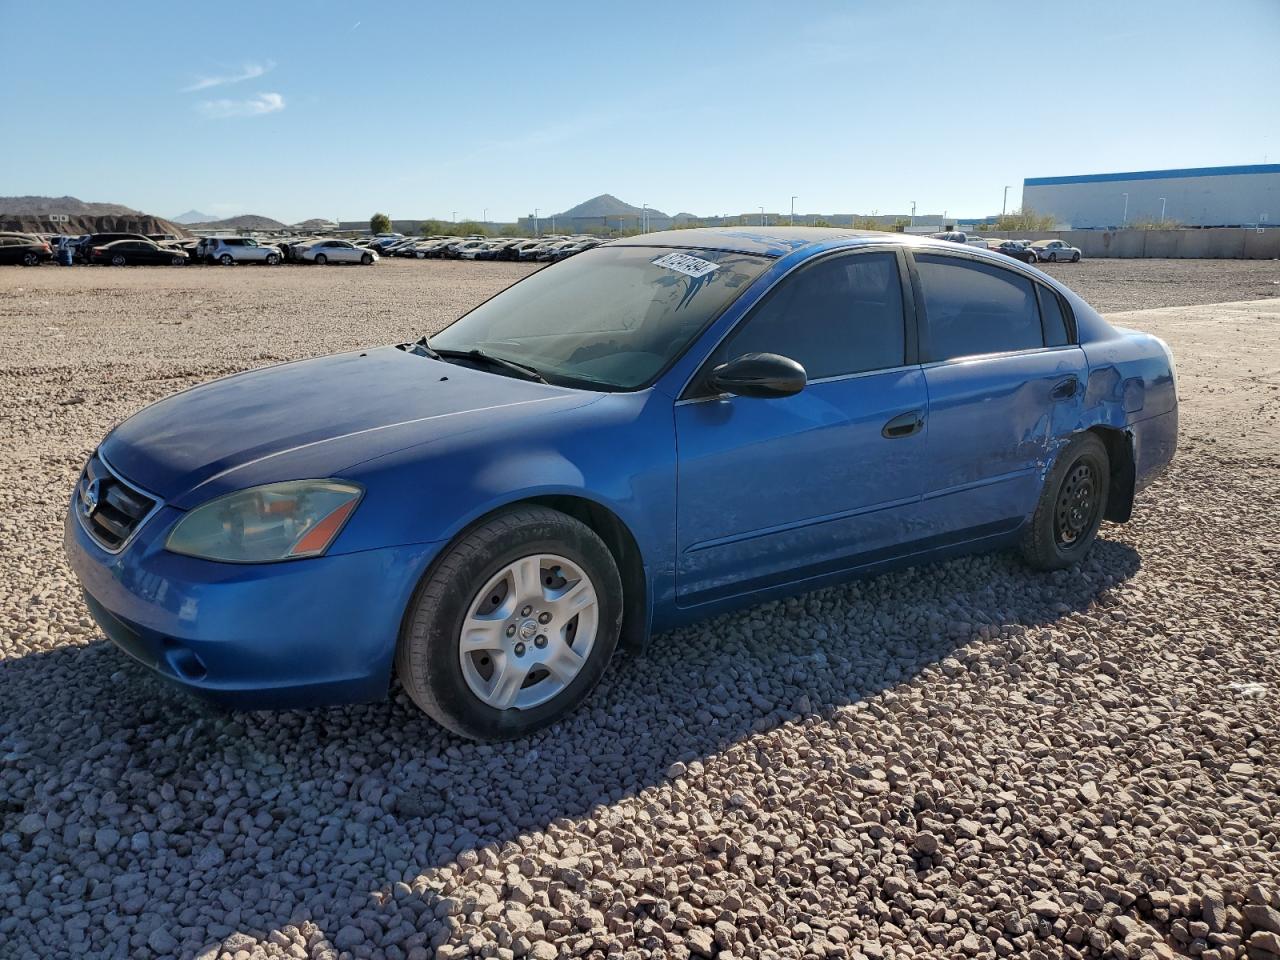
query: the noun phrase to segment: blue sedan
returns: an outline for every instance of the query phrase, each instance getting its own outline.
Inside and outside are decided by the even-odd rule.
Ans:
[[[386,697],[394,674],[415,703],[447,728],[474,739],[515,738],[551,722],[588,697],[618,646],[639,650],[651,634],[709,614],[856,576],[972,551],[1014,547],[1037,569],[1066,568],[1087,554],[1103,520],[1126,522],[1139,492],[1173,459],[1177,430],[1176,375],[1168,348],[1154,336],[1113,327],[1053,277],[991,252],[902,235],[799,228],[662,232],[609,243],[530,275],[429,339],[247,371],[164,399],[117,426],[93,453],[70,501],[64,543],[91,612],[110,639],[163,677],[232,707],[308,706]]]

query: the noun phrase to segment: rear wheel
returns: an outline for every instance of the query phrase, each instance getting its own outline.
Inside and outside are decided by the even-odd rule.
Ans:
[[[111,261],[112,265],[117,266],[124,266],[126,263],[126,258],[121,254],[116,254],[112,256]]]
[[[170,261],[171,265],[176,266],[182,266],[187,262],[185,258],[177,255],[171,257]]]
[[[1056,252],[1050,252],[1047,259],[1051,262],[1057,262],[1057,256]]]
[[[1021,549],[1025,560],[1034,567],[1045,570],[1060,569],[1078,562],[1087,554],[1095,539],[1102,520],[1109,492],[1110,468],[1106,448],[1098,437],[1090,432],[1074,437],[1061,453],[1046,479],[1036,511],[1024,535]]]
[[[397,648],[396,671],[406,692],[421,709],[446,728],[471,739],[500,740],[523,736],[551,723],[581,704],[600,679],[617,645],[622,615],[622,583],[608,548],[588,526],[564,514],[541,506],[523,506],[504,511],[477,525],[448,548],[424,578],[409,609]]]
[[[323,254],[316,254],[314,261],[317,265],[323,265],[327,264],[327,256]]]
[[[33,252],[24,253],[22,260],[23,265],[28,266],[35,266],[39,264],[39,256]]]
[[[224,253],[218,259],[219,263],[224,266],[230,266],[234,264],[234,259],[231,254]]]

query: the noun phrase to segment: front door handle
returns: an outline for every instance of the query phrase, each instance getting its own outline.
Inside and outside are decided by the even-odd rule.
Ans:
[[[888,439],[893,439],[907,437],[917,433],[924,427],[924,419],[921,411],[913,410],[894,417],[885,424],[882,430],[882,436]]]
[[[1073,375],[1063,380],[1056,384],[1051,392],[1051,398],[1055,400],[1066,400],[1075,396],[1079,386],[1079,381],[1077,377]]]

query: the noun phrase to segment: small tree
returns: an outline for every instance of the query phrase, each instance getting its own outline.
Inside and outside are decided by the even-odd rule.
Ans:
[[[1000,234],[1020,232],[1043,231],[1051,230],[1057,219],[1052,215],[1040,215],[1030,207],[1024,206],[1021,210],[999,216],[993,227],[986,227],[988,231],[993,229]]]
[[[453,228],[458,235],[473,235],[488,236],[489,234],[487,227],[475,221],[469,220],[459,223]]]
[[[446,234],[445,226],[439,221],[434,219],[429,219],[421,222],[419,226],[419,232],[424,236],[438,236]]]
[[[392,231],[392,223],[391,219],[388,215],[379,212],[374,214],[370,219],[369,223],[371,232],[376,234],[381,233],[386,233]]]

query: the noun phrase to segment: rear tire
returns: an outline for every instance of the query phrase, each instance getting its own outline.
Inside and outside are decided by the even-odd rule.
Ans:
[[[1073,438],[1061,452],[1046,478],[1039,502],[1024,534],[1021,546],[1022,555],[1030,566],[1043,570],[1061,569],[1079,562],[1087,554],[1097,536],[1109,495],[1110,465],[1105,446],[1093,433],[1082,433]]]
[[[234,258],[229,254],[223,253],[218,259],[219,263],[224,266],[232,266],[234,263]]]
[[[1056,252],[1050,252],[1047,259],[1051,262],[1057,262],[1057,256]]]
[[[126,266],[126,258],[120,254],[116,254],[112,256],[111,261],[112,265],[117,266]]]
[[[421,582],[406,614],[396,652],[396,672],[405,690],[416,705],[444,727],[466,738],[494,741],[520,737],[551,724],[581,704],[599,681],[616,647],[622,619],[622,584],[613,558],[603,541],[582,522],[547,507],[527,505],[504,510],[468,530],[444,551]],[[511,668],[517,671],[505,699],[521,698],[527,705],[501,708],[500,677]],[[590,605],[557,608],[557,591]],[[537,574],[521,576],[512,571],[528,570],[536,562]]]
[[[323,266],[327,264],[327,256],[323,254],[317,254],[314,260],[315,264]]]
[[[22,257],[22,265],[30,267],[39,265],[40,260],[39,255],[29,252]]]

